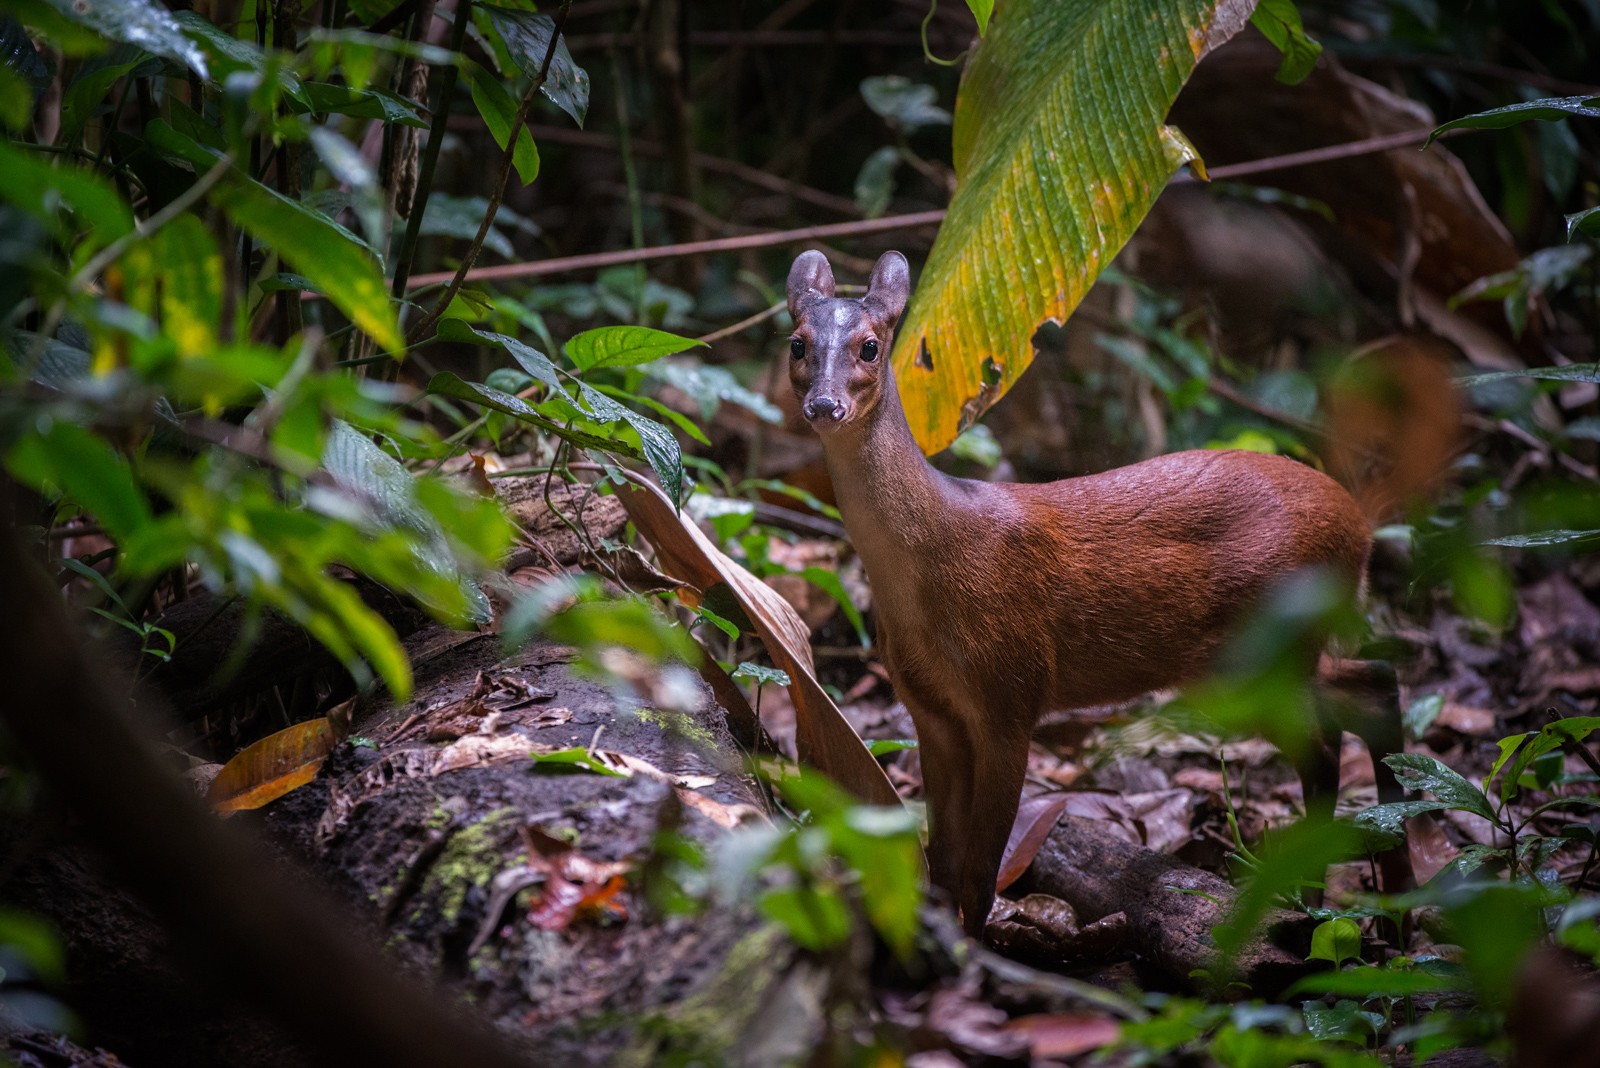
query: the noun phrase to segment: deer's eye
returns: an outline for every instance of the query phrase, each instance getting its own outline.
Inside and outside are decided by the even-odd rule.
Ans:
[[[868,340],[862,346],[860,352],[860,358],[866,362],[872,362],[876,360],[878,356],[878,345],[876,341]]]
[[[805,355],[805,343],[803,339],[797,337],[791,339],[790,346],[791,355],[795,359],[802,359]]]

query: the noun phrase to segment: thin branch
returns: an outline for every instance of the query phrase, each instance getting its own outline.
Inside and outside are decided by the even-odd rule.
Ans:
[[[474,281],[539,276],[568,271],[692,255],[798,243],[832,237],[852,237],[939,224],[946,214],[942,209],[904,215],[696,242],[659,246],[636,250],[622,250],[516,264],[499,265],[465,272],[467,278]],[[452,278],[450,274],[416,275],[409,283],[414,286],[436,283]],[[307,300],[318,296],[307,291]]]
[[[420,171],[410,207],[407,225],[397,257],[392,292],[395,297],[403,296],[414,259],[422,223],[449,117],[449,103],[458,77],[458,67],[453,63],[435,67],[432,72],[437,78],[437,91],[432,95],[433,121],[420,166]],[[464,44],[472,0],[457,0],[450,50],[459,55]]]
[[[1429,138],[1432,127],[1410,131],[1252,161],[1207,168],[1210,179],[1224,179],[1377,153],[1424,142]],[[1173,182],[1194,181],[1193,175],[1181,174],[1173,178]],[[1440,135],[1440,139],[1467,132],[1463,130],[1452,130]]]
[[[482,247],[502,201],[514,162],[516,146],[538,93],[545,82],[573,0],[564,0],[553,23],[551,35],[539,72],[522,100],[512,123],[503,161],[483,219],[476,235],[444,293],[429,314],[411,331],[406,340],[408,344],[419,339],[438,322],[464,283]]]
[[[787,307],[786,302],[778,302],[769,307],[733,324],[698,338],[695,340],[708,343],[734,334],[774,316]]]
[[[704,153],[694,153],[693,163],[702,170],[726,174],[744,181],[850,217],[859,217],[864,213],[850,198],[828,193],[738,161]],[[601,151],[617,152],[620,146],[616,135],[530,123],[528,129],[538,140],[565,144]],[[665,156],[666,149],[658,142],[633,137],[631,149],[636,155]],[[455,115],[450,118],[451,129],[480,130],[486,126],[479,116]]]

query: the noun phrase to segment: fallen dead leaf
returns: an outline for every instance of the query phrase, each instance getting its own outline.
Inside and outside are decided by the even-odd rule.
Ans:
[[[817,681],[808,628],[789,603],[745,569],[727,557],[654,486],[644,483],[617,488],[617,497],[642,535],[655,547],[661,565],[699,594],[720,583],[726,583],[755,627],[774,664],[790,676],[789,688],[797,719],[797,752],[802,760],[818,768],[856,796],[875,804],[899,804],[899,798],[888,777]]]
[[[1024,1016],[1011,1020],[1003,1029],[1021,1034],[1027,1038],[1031,1055],[1035,1058],[1065,1058],[1098,1049],[1116,1042],[1120,1034],[1120,1025],[1110,1017],[1065,1013],[1057,1014]]]
[[[1020,804],[1005,850],[997,878],[996,893],[1004,891],[1026,871],[1068,804],[1068,797],[1064,794],[1040,794],[1023,800]]]
[[[1406,831],[1406,842],[1411,866],[1417,885],[1424,885],[1460,853],[1449,840],[1433,813],[1423,813],[1405,821]]]
[[[693,790],[679,787],[676,791],[678,797],[686,805],[706,816],[722,827],[730,829],[737,827],[748,817],[762,818],[763,814],[754,806],[742,803],[727,805],[705,796]]]
[[[332,729],[326,718],[319,718],[289,727],[254,743],[229,760],[211,782],[205,796],[216,811],[225,813],[258,808],[311,781],[336,743]]]
[[[1474,736],[1486,736],[1496,730],[1496,714],[1491,711],[1453,702],[1445,702],[1434,722],[1435,725],[1446,727],[1459,733]]]

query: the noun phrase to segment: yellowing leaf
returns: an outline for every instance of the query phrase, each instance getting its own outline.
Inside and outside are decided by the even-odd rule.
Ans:
[[[1032,360],[1031,336],[1046,319],[1063,321],[1132,233],[1172,174],[1195,153],[1185,138],[1162,121],[1199,55],[1244,24],[1251,6],[1228,0],[1012,0],[998,11],[965,71],[955,110],[953,139],[958,188],[920,280],[894,349],[894,368],[907,417],[921,447],[929,454],[948,445],[1019,377]]]
[[[217,812],[230,812],[259,808],[312,780],[336,743],[333,730],[325,717],[298,724],[257,741],[232,758],[215,777],[207,793],[207,799]]]

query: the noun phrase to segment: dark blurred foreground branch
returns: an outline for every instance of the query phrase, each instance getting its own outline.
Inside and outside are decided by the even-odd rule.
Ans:
[[[516,1068],[524,1063],[488,1034],[452,1014],[421,988],[395,978],[396,966],[350,940],[351,922],[340,907],[305,891],[240,832],[221,824],[177,777],[166,771],[121,711],[126,702],[105,660],[82,647],[62,602],[8,524],[0,524],[0,671],[8,690],[0,715],[45,780],[82,820],[85,830],[169,930],[183,952],[228,989],[269,1011],[311,1050],[333,1063],[410,1068],[469,1063],[477,1068]]]

